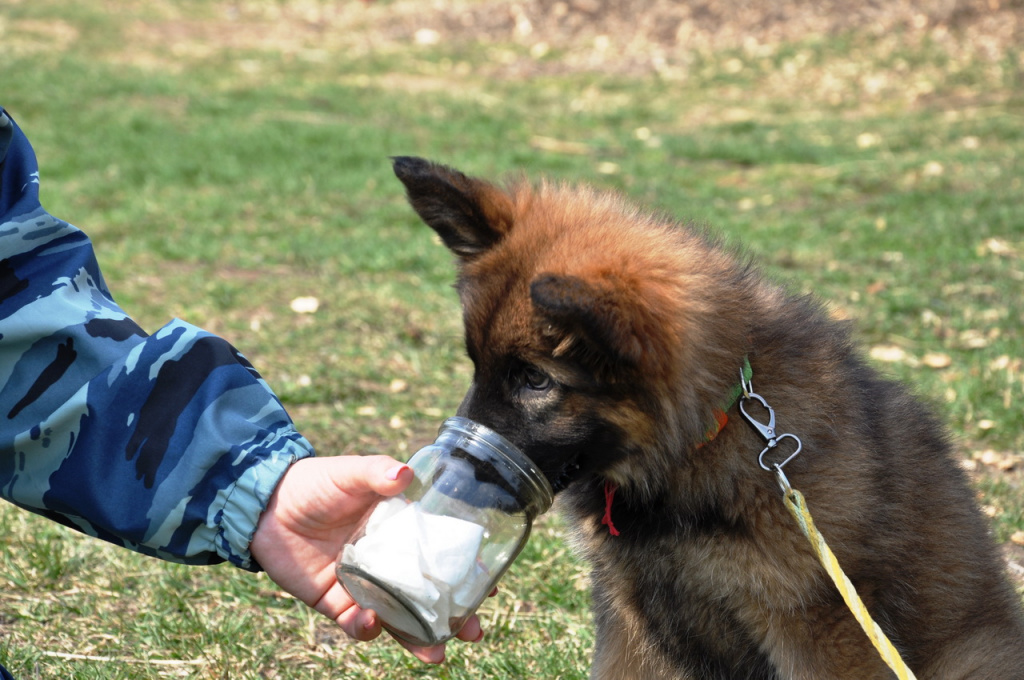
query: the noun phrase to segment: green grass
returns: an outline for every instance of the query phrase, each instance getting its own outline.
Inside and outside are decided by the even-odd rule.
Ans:
[[[35,0],[6,6],[0,25],[0,97],[32,139],[41,162],[44,205],[92,235],[109,283],[120,303],[151,332],[176,315],[225,336],[243,350],[283,398],[301,428],[323,454],[386,453],[403,457],[431,439],[441,419],[454,411],[469,381],[449,255],[406,205],[387,157],[416,153],[489,177],[522,170],[621,190],[656,209],[713,226],[796,290],[813,291],[854,324],[859,337],[888,373],[909,383],[947,419],[966,457],[1019,461],[1015,472],[976,462],[978,492],[1001,542],[1024,529],[1019,462],[1024,446],[1024,306],[1024,105],[1021,55],[1011,47],[993,54],[961,37],[928,39],[919,33],[809,38],[766,50],[695,53],[683,77],[556,68],[569,49],[557,46],[534,62],[523,44],[477,40],[422,45],[379,29],[400,3],[379,3],[361,11],[328,3],[126,2],[116,13],[99,4]],[[425,668],[387,640],[360,646],[260,577],[223,567],[201,569],[165,564],[101,544],[6,505],[0,508],[0,658],[19,678],[586,678],[592,644],[585,570],[568,549],[557,517],[546,518],[482,615],[489,632],[483,645],[451,644],[447,666]],[[298,296],[318,297],[317,313],[299,316],[288,305]],[[526,78],[507,64],[537,68]]]

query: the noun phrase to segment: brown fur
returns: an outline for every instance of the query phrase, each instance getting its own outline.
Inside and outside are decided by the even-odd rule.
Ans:
[[[892,677],[821,568],[782,502],[775,478],[756,464],[764,441],[727,400],[746,356],[753,368],[753,387],[776,410],[779,431],[799,434],[804,450],[784,469],[795,488],[802,490],[818,526],[874,617],[921,680],[1024,678],[1024,630],[1019,599],[1011,589],[983,519],[940,425],[905,389],[876,375],[851,344],[848,331],[809,298],[792,296],[702,231],[650,215],[610,195],[560,185],[516,183],[505,189],[419,159],[397,158],[394,165],[415,209],[458,257],[458,288],[463,304],[467,349],[475,367],[474,381],[459,412],[507,435],[551,478],[582,553],[591,564],[597,643],[591,678],[602,680],[730,678],[868,679]],[[712,442],[700,445],[717,408],[728,406],[729,422]],[[619,537],[602,524],[605,483],[618,485],[611,513]]]

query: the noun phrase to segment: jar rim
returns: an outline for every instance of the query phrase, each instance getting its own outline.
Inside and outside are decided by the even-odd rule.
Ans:
[[[539,514],[547,511],[553,503],[554,492],[547,478],[526,455],[521,452],[515,445],[499,433],[471,419],[460,416],[451,416],[442,423],[440,430],[452,429],[473,437],[479,440],[511,463],[534,488],[540,501]]]

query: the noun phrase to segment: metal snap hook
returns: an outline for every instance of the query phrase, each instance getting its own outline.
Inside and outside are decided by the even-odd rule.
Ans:
[[[758,457],[758,462],[761,468],[767,471],[775,470],[781,473],[781,468],[794,459],[802,451],[802,443],[798,436],[788,433],[776,434],[776,420],[775,411],[762,396],[745,388],[752,387],[749,383],[745,383],[744,387],[746,391],[739,401],[739,409],[744,418],[750,423],[767,442],[767,446],[761,451]],[[777,447],[783,439],[793,439],[796,444],[796,450],[785,458],[782,462],[770,464],[765,462],[765,455]],[[767,410],[768,416],[767,423],[760,421],[751,415],[745,408],[745,402],[750,399],[757,401]]]
[[[787,433],[778,436],[768,442],[768,445],[761,452],[758,457],[759,464],[764,470],[769,471],[775,469],[781,472],[781,468],[794,459],[802,451],[802,441],[795,435]],[[772,464],[766,464],[764,460],[765,454],[777,447],[779,442],[785,439],[791,439],[795,441],[797,446],[796,450],[781,462]]]
[[[775,412],[760,395],[753,392],[749,392],[740,400],[739,405],[741,413],[748,422],[755,427],[762,436],[767,440],[775,439]],[[762,423],[747,412],[743,402],[749,399],[753,399],[759,402],[768,411],[768,423]]]

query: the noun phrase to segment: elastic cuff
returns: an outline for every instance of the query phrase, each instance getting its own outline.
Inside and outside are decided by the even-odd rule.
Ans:
[[[285,472],[297,460],[315,455],[311,446],[301,435],[293,430],[265,443],[266,447],[279,449],[271,453],[260,463],[248,469],[235,483],[228,492],[218,515],[212,518],[216,523],[217,532],[214,538],[214,546],[219,556],[245,570],[256,572],[263,570],[253,559],[249,548],[260,517]]]

